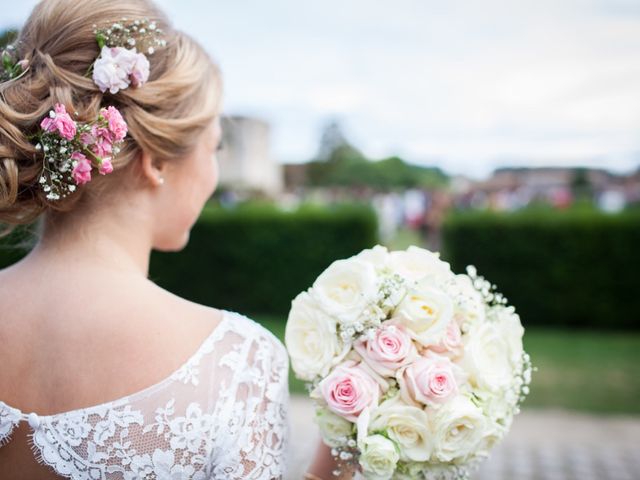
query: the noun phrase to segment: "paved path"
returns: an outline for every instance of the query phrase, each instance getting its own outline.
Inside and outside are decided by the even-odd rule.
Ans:
[[[475,476],[473,480],[640,480],[640,417],[625,417],[617,416],[601,417],[558,410],[525,410],[515,418],[512,429]],[[319,438],[317,427],[313,422],[313,409],[309,400],[302,396],[292,395],[291,404],[292,452],[289,480],[301,480],[304,469],[310,462]]]

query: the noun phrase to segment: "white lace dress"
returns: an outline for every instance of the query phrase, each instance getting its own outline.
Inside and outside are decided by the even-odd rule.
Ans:
[[[0,446],[10,441],[12,430],[21,421],[28,422],[32,430],[30,437],[34,451],[39,461],[53,468],[60,476],[76,480],[113,479],[172,479],[279,479],[284,477],[289,448],[288,389],[288,356],[282,343],[266,329],[247,317],[236,312],[224,310],[222,320],[187,362],[170,376],[156,384],[126,397],[95,406],[48,416],[22,412],[0,401]]]

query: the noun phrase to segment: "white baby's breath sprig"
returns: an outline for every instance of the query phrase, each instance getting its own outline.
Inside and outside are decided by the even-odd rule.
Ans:
[[[497,291],[496,285],[492,284],[482,276],[478,275],[476,267],[472,265],[466,267],[467,275],[472,281],[473,287],[482,295],[483,299],[488,306],[501,305],[505,305],[509,302],[506,297]]]
[[[94,31],[99,47],[115,47],[136,48],[138,52],[151,55],[159,48],[166,46],[166,41],[163,37],[164,33],[162,29],[157,26],[156,22],[147,18],[131,20],[124,17],[120,21],[114,23],[107,27],[99,28],[94,24]]]

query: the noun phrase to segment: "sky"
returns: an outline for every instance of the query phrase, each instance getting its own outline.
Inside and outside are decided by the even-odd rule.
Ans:
[[[316,155],[323,125],[332,120],[339,121],[348,140],[370,158],[377,159],[397,154],[411,163],[440,167],[449,173],[484,178],[495,168],[505,166],[594,166],[625,174],[640,165],[640,0],[395,0],[324,0],[320,3],[291,0],[158,0],[177,28],[187,32],[202,43],[221,68],[224,80],[224,114],[255,116],[271,124],[271,154],[279,163],[300,163]],[[0,1],[0,28],[20,25],[25,20],[35,0]]]

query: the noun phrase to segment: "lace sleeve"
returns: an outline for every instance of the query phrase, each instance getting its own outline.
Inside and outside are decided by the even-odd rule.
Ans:
[[[227,446],[216,463],[216,478],[235,480],[254,479],[280,479],[284,477],[287,463],[289,430],[288,415],[289,394],[288,389],[288,359],[284,346],[266,331],[242,346],[241,351],[233,350],[227,360],[240,367],[235,369],[233,384],[225,411],[229,414],[222,427],[229,434]]]

